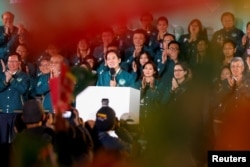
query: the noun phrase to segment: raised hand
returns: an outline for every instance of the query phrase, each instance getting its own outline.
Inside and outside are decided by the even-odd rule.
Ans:
[[[168,53],[168,49],[165,49],[162,53],[162,64],[165,64],[167,60]]]
[[[137,70],[137,66],[134,60],[132,63],[132,68],[134,72],[137,72],[138,68]]]
[[[154,77],[150,77],[149,80],[150,88],[154,88],[155,86],[154,81],[155,81]]]
[[[6,66],[2,59],[0,59],[1,64],[2,68],[2,72],[5,72],[6,70]]]
[[[179,85],[176,79],[174,78],[172,78],[172,89],[173,91],[177,89]]]
[[[247,35],[244,35],[242,38],[242,46],[245,46],[247,41]]]
[[[24,25],[20,24],[17,25],[18,31],[18,35],[24,34],[25,32],[25,30]]]
[[[228,77],[230,78],[227,78],[228,83],[230,87],[233,87],[235,83],[236,80],[232,77]]]
[[[8,84],[12,78],[12,73],[9,71],[5,71],[5,74],[6,78],[5,80]]]
[[[117,85],[116,81],[114,80],[110,80],[110,86],[112,87],[116,87]]]

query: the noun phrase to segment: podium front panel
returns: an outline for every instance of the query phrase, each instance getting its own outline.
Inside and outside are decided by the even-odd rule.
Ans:
[[[109,106],[114,109],[115,112],[117,117],[120,118],[122,114],[127,113],[129,113],[132,117],[132,119],[136,122],[134,123],[139,123],[139,119],[140,99],[140,92],[139,90],[128,87],[114,87],[94,86],[89,86],[79,94],[76,98],[76,109],[78,109],[80,117],[82,117],[84,121],[89,120],[95,120],[95,116],[97,111],[102,107],[102,99],[109,99]]]

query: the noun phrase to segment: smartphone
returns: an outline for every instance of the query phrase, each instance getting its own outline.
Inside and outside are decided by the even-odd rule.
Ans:
[[[72,114],[72,112],[70,111],[66,111],[62,114],[63,118],[70,118]]]

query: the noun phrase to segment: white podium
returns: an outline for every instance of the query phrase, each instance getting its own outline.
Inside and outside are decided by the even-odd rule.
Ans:
[[[128,87],[116,87],[94,86],[89,86],[84,90],[80,93],[78,95],[76,98],[76,109],[78,109],[80,117],[82,117],[84,121],[89,120],[95,120],[96,113],[102,106],[102,99],[109,99],[109,106],[114,109],[115,113],[116,111],[116,116],[120,119],[121,115],[125,113],[129,113],[134,121],[136,122],[134,123],[139,123],[139,119],[140,99],[140,91],[136,89]]]

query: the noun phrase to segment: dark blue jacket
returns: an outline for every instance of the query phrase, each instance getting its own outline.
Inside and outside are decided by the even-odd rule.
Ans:
[[[133,86],[135,82],[133,76],[129,73],[128,72],[121,69],[120,70],[116,76],[115,77],[116,83],[117,81],[117,86],[122,87],[133,87]],[[98,78],[96,86],[110,86],[111,75],[109,71],[104,71],[102,74],[98,75]]]
[[[236,52],[235,56],[239,56],[241,57],[243,53],[241,45],[243,35],[244,35],[243,31],[235,27],[229,31],[224,30],[226,29],[221,29],[217,31],[213,34],[212,42],[210,43],[214,46],[213,47],[215,53],[219,51],[222,53],[222,47],[217,44],[217,40],[222,38],[224,41],[227,40],[231,40],[235,42],[236,46]]]
[[[95,47],[93,53],[93,57],[95,58],[97,63],[100,64],[104,61],[104,48],[103,43],[102,45]]]
[[[5,113],[21,112],[24,101],[24,97],[26,94],[28,90],[29,86],[29,78],[27,74],[21,71],[18,71],[13,77],[10,82],[11,83],[6,83],[5,80],[6,78],[4,73],[2,72],[1,71],[0,78],[0,109]]]
[[[2,59],[6,61],[7,59],[8,54],[15,50],[15,47],[17,43],[18,39],[18,33],[17,35],[18,30],[17,27],[14,27],[14,30],[12,34],[8,36],[6,35],[5,34],[5,30],[4,26],[0,26],[0,59]]]
[[[134,46],[132,47],[131,47],[125,50],[124,61],[120,64],[124,64],[126,63],[128,67],[128,71],[131,72],[132,70],[132,62],[134,61],[135,57],[133,56],[135,48]],[[149,53],[152,58],[153,60],[155,56],[155,55],[153,51],[149,47],[145,46],[143,46],[142,51],[145,51]]]
[[[109,135],[108,132],[98,132],[98,139],[102,147],[109,150],[122,151],[130,152],[131,150],[130,144],[129,144],[125,142],[119,138],[114,137]]]
[[[49,112],[53,112],[53,109],[52,105],[50,89],[49,84],[50,75],[49,73],[47,74],[43,74],[39,76],[38,77],[36,86],[35,91],[36,89],[36,95],[38,96],[42,96],[42,103],[44,110],[48,110]]]

